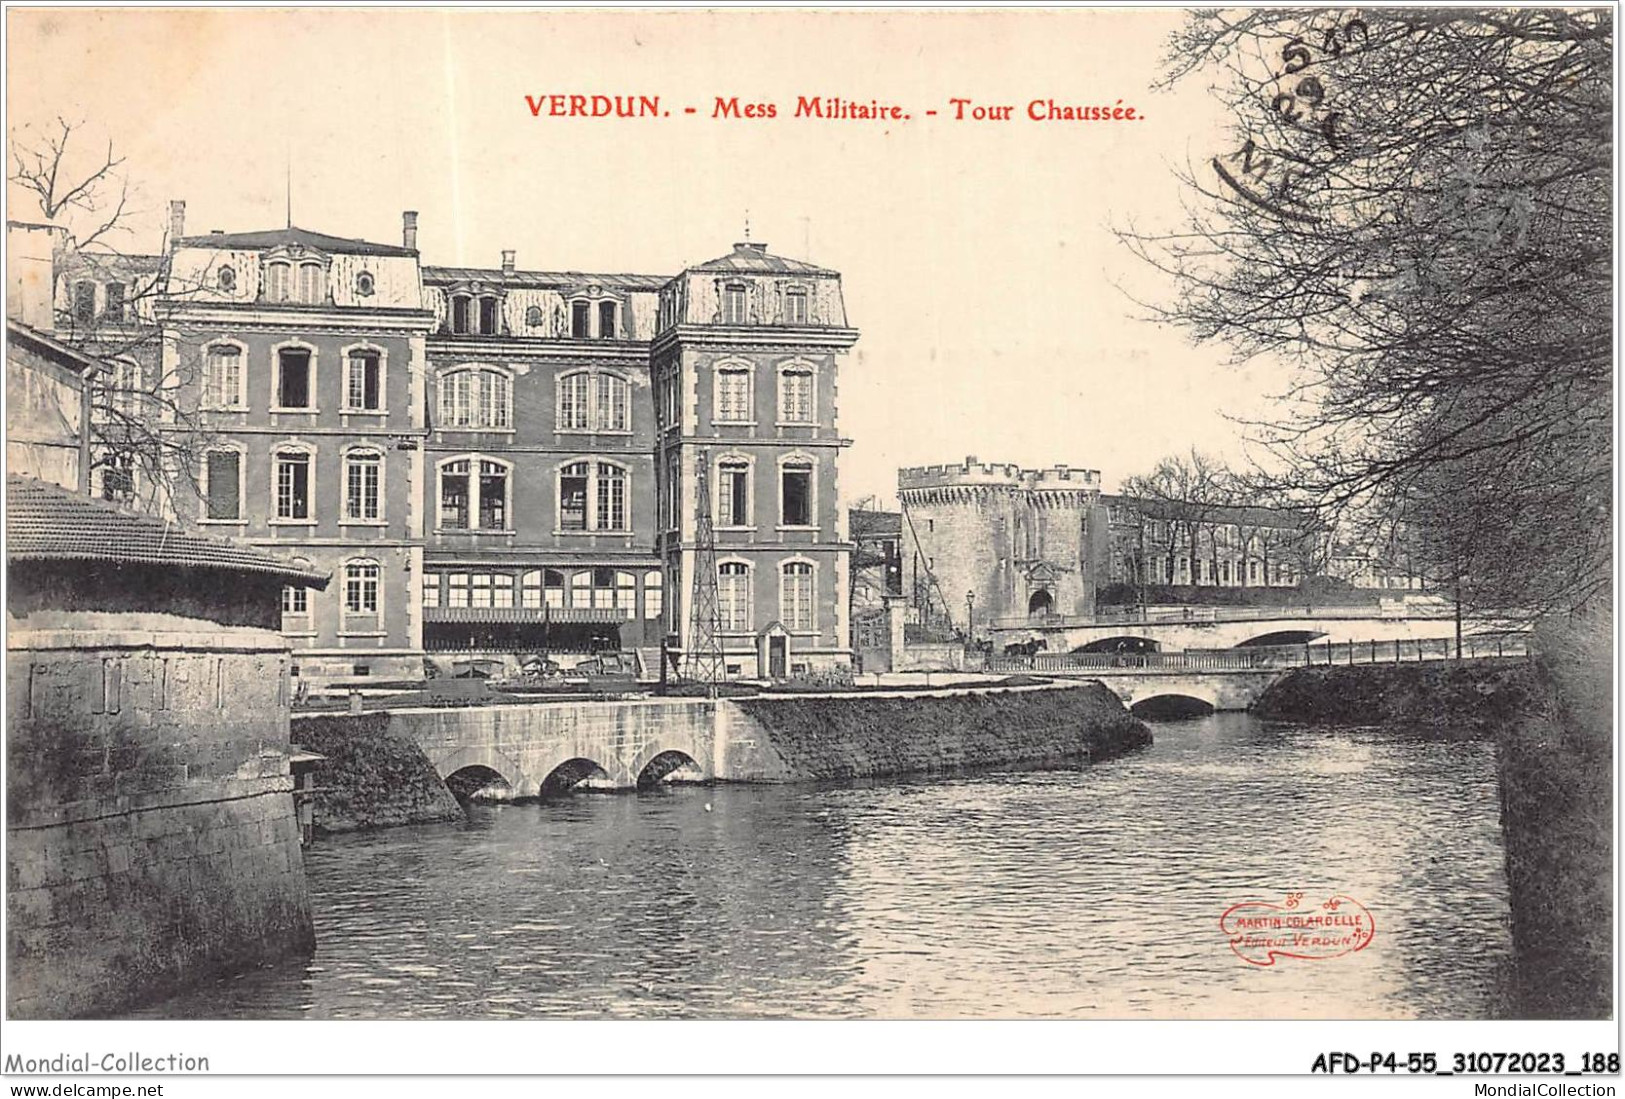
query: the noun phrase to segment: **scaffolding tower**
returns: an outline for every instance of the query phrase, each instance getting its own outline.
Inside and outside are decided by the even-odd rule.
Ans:
[[[697,456],[694,572],[689,644],[686,651],[684,679],[714,686],[724,678],[724,661],[720,636],[721,627],[714,528],[712,520],[708,474],[709,466],[709,449],[701,449]]]

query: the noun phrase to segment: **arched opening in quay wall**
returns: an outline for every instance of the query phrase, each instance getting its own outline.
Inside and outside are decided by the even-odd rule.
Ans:
[[[689,754],[678,750],[666,750],[655,755],[643,768],[637,777],[636,784],[639,791],[658,787],[667,782],[691,775],[696,779],[704,778],[697,763]]]
[[[1281,630],[1260,635],[1238,643],[1235,648],[1295,645],[1303,645],[1325,636],[1324,631],[1306,630]]]
[[[461,804],[474,800],[487,801],[499,801],[512,800],[514,788],[512,782],[498,771],[484,765],[467,765],[453,772],[443,780],[447,788]]]
[[[1177,694],[1159,694],[1135,702],[1129,707],[1134,716],[1149,720],[1183,720],[1212,715],[1216,708],[1212,703],[1192,696]]]
[[[568,794],[584,781],[594,786],[601,784],[608,786],[610,776],[604,767],[591,759],[577,757],[562,762],[549,773],[539,786],[539,796],[546,798]]]

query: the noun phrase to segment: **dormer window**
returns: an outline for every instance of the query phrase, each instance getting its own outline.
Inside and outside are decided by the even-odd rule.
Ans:
[[[451,331],[455,334],[467,334],[470,330],[470,317],[471,299],[466,296],[458,295],[451,298]]]
[[[298,301],[307,304],[319,304],[326,299],[325,273],[321,264],[313,262],[299,264],[298,275]]]
[[[265,300],[273,302],[285,302],[289,300],[291,284],[291,265],[284,262],[266,264],[264,294]]]
[[[495,297],[482,297],[479,301],[479,331],[483,334],[499,334],[499,300]]]
[[[585,301],[577,301],[572,303],[571,310],[571,338],[583,339],[590,338],[590,303]]]
[[[227,265],[219,268],[216,275],[216,281],[219,289],[226,292],[234,291],[236,287],[236,273],[233,267]]]
[[[524,319],[525,325],[529,328],[538,328],[542,326],[544,322],[544,315],[542,310],[539,306],[533,305],[527,308],[524,315]]]
[[[599,303],[598,310],[599,324],[598,337],[602,339],[612,339],[616,337],[617,305],[612,301],[604,301]]]
[[[804,325],[808,323],[808,295],[804,288],[794,287],[787,290],[784,298],[785,306],[783,323],[790,325]]]
[[[356,275],[355,284],[356,294],[361,297],[372,296],[375,292],[375,278],[370,272],[362,271]]]
[[[748,323],[747,298],[747,289],[744,283],[727,283],[722,287],[721,306],[721,323],[728,325],[742,325]]]

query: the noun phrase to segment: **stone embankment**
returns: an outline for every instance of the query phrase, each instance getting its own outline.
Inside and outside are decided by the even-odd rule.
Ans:
[[[1611,623],[1567,622],[1539,632],[1539,657],[1529,662],[1485,661],[1453,665],[1310,668],[1295,670],[1269,688],[1254,707],[1255,715],[1268,719],[1319,724],[1392,724],[1480,729],[1496,741],[1515,965],[1508,1010],[1522,1018],[1609,1018],[1612,1012],[1611,981],[1613,959]]]
[[[327,757],[315,768],[315,785],[322,791],[317,799],[314,824],[319,831],[332,833],[403,824],[461,820],[462,809],[414,740],[391,733],[389,713],[302,717],[294,723],[294,736],[301,747]]]

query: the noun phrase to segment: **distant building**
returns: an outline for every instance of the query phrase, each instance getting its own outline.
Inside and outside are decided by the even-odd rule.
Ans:
[[[1294,586],[1306,575],[1316,542],[1303,514],[1279,509],[1212,505],[1203,507],[1100,493],[1100,472],[1066,466],[1031,471],[1010,464],[982,463],[972,456],[961,464],[900,469],[898,491],[903,507],[903,581],[920,615],[962,628],[973,607],[976,631],[995,623],[1058,615],[1090,615],[1103,605],[1181,599],[1179,588],[1257,588]]]
[[[84,494],[90,489],[91,448],[91,391],[104,366],[101,362],[18,320],[8,319],[6,387],[7,412],[6,449],[8,471],[21,476],[35,478]]]

